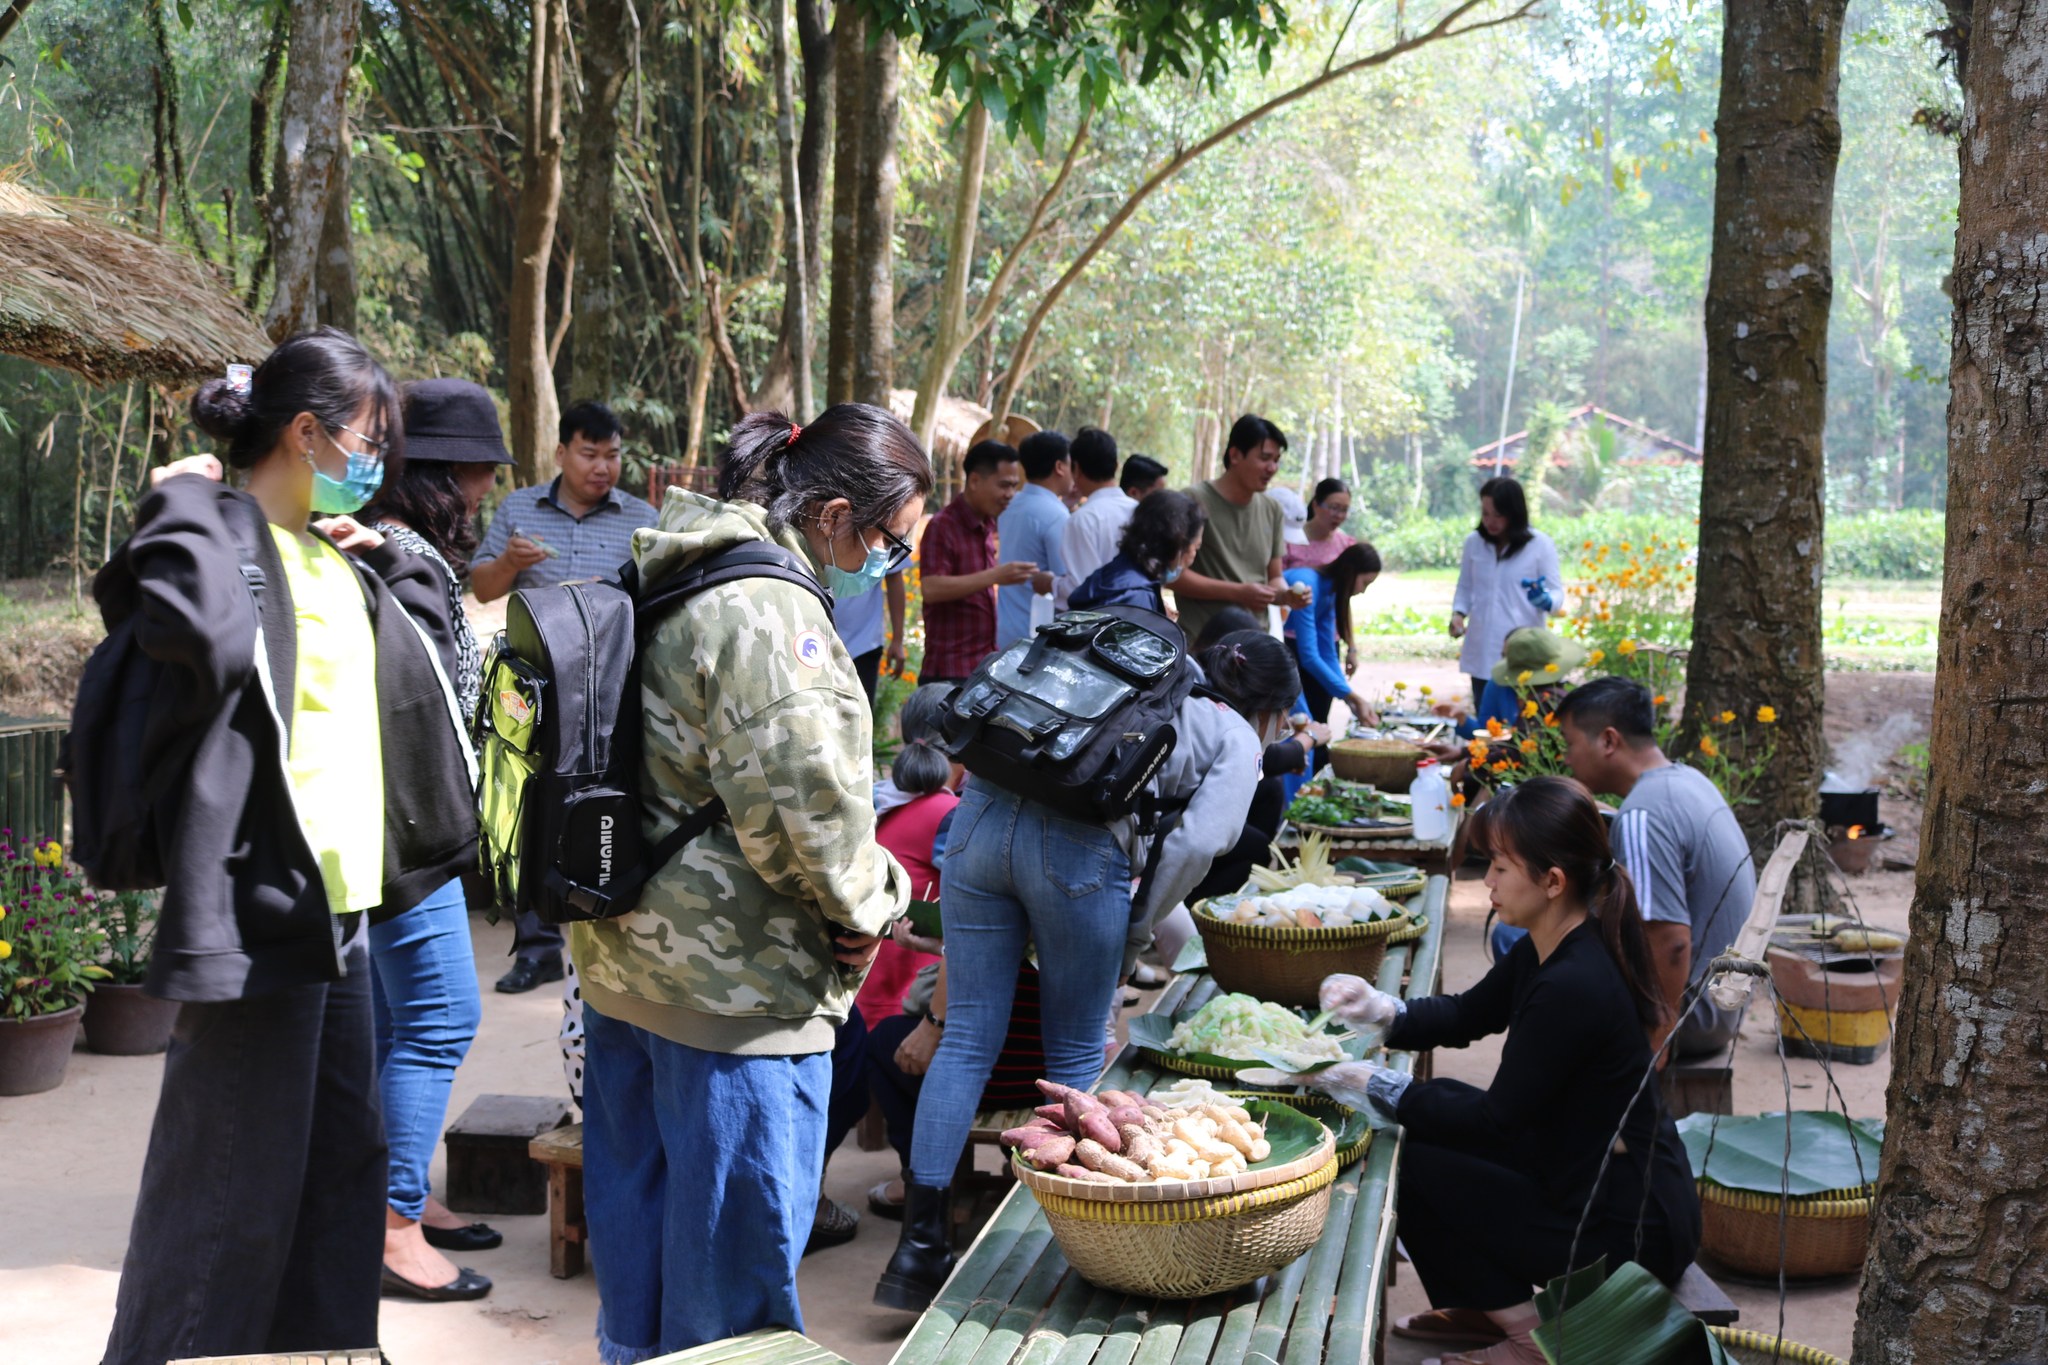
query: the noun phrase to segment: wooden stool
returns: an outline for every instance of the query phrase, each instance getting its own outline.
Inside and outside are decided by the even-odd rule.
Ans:
[[[529,1159],[528,1148],[531,1139],[568,1121],[568,1104],[560,1098],[487,1094],[476,1098],[445,1134],[447,1153],[447,1207],[458,1212],[492,1215],[523,1215],[544,1213],[549,1205],[546,1174]]]
[[[1726,1294],[1695,1262],[1687,1268],[1673,1292],[1682,1304],[1696,1319],[1709,1326],[1732,1326],[1739,1317],[1739,1310]]]
[[[995,1148],[1000,1156],[1000,1133],[1026,1123],[1034,1117],[1034,1109],[1026,1108],[977,1113],[954,1174],[952,1212],[955,1245],[964,1248],[972,1239],[974,1232],[1009,1192],[1016,1180],[1006,1160],[997,1174],[979,1171],[975,1156],[981,1147]]]
[[[1732,1066],[1707,1062],[1688,1064],[1672,1062],[1665,1069],[1660,1081],[1665,1108],[1674,1119],[1694,1113],[1732,1115]]]
[[[545,1169],[549,1219],[550,1274],[562,1280],[577,1275],[584,1269],[587,1226],[584,1210],[582,1124],[568,1124],[533,1137],[528,1146],[529,1157]]]

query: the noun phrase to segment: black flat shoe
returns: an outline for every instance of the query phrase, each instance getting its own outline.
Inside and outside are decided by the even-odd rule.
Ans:
[[[422,1223],[421,1228],[426,1241],[431,1246],[441,1250],[466,1252],[498,1248],[503,1242],[502,1234],[484,1223],[476,1222],[460,1228],[440,1228]]]
[[[455,1280],[441,1286],[425,1286],[409,1281],[386,1265],[382,1269],[382,1293],[387,1296],[410,1297],[428,1301],[461,1301],[481,1299],[491,1292],[492,1280],[465,1267],[461,1268]]]
[[[557,956],[549,959],[519,959],[509,971],[495,983],[495,992],[511,994],[525,993],[545,983],[561,981],[565,975],[561,959]]]
[[[858,1217],[854,1210],[836,1200],[823,1200],[814,1216],[813,1225],[803,1254],[807,1256],[813,1252],[844,1244],[853,1240],[857,1233]]]

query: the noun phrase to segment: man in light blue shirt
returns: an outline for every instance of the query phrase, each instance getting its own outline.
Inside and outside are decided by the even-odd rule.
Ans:
[[[1063,539],[1069,513],[1064,501],[1073,484],[1068,438],[1055,431],[1043,431],[1026,438],[1017,449],[1027,481],[998,520],[999,553],[1005,561],[1031,562],[1038,567],[1029,582],[1002,586],[998,588],[996,646],[998,651],[1031,634],[1031,607],[1033,595],[1069,591],[1073,585],[1065,581]]]

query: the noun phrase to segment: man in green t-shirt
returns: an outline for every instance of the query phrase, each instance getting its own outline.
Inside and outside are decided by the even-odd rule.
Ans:
[[[1172,584],[1181,627],[1192,643],[1212,616],[1226,604],[1236,604],[1262,615],[1268,606],[1306,607],[1307,592],[1290,586],[1282,576],[1284,511],[1265,491],[1274,477],[1287,442],[1284,432],[1265,418],[1249,414],[1240,417],[1230,430],[1222,475],[1191,490],[1209,517],[1200,550],[1191,564]]]

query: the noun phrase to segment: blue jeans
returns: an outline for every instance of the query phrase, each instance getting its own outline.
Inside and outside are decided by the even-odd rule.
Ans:
[[[603,1365],[627,1365],[762,1328],[803,1329],[795,1276],[817,1209],[832,1072],[832,1055],[742,1056],[698,1050],[606,1016],[585,1003],[584,1141],[586,1214],[600,1302],[597,1331]]]
[[[370,928],[378,1083],[390,1152],[388,1202],[391,1210],[414,1221],[421,1219],[429,1189],[429,1168],[446,1116],[455,1071],[464,1058],[480,1024],[481,1007],[466,904],[460,878],[435,890],[415,907]]]
[[[1118,982],[1131,916],[1131,873],[1126,855],[1106,827],[1064,819],[1048,807],[976,781],[967,788],[954,814],[941,901],[947,964],[946,1029],[919,1094],[909,1166],[915,1183],[933,1186],[949,1185],[983,1091],[1005,1041],[1018,971],[1028,943],[1035,943],[1040,971],[1043,1046],[1048,1079],[1076,1087],[1090,1086],[1104,1068],[1104,1030]]]

